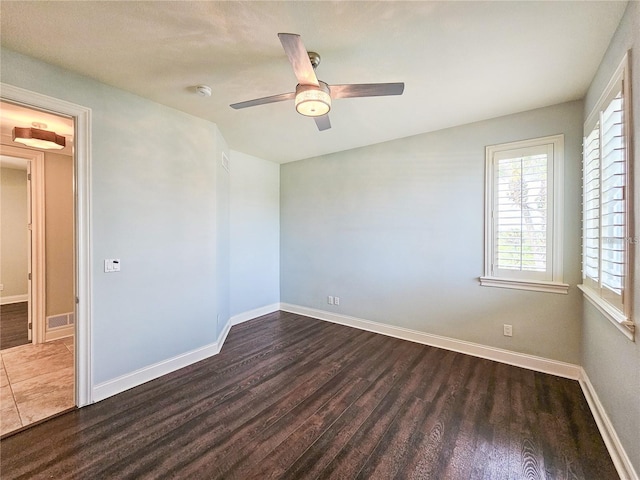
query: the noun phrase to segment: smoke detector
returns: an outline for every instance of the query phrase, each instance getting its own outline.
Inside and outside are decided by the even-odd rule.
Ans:
[[[210,97],[212,94],[212,88],[206,85],[199,85],[195,87],[197,94],[203,97]]]

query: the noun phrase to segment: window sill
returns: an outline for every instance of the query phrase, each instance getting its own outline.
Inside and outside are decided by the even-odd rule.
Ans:
[[[560,294],[567,294],[569,286],[568,284],[553,282],[529,280],[518,280],[483,276],[485,277],[480,277],[480,285],[484,286],[515,289]]]
[[[634,333],[635,327],[632,323],[631,326],[627,326],[623,323],[630,321],[627,317],[604,300],[598,296],[589,288],[582,285],[578,285],[578,288],[582,291],[584,296],[593,306],[597,308],[600,313],[612,323],[616,326],[618,330],[626,336],[629,340],[634,341]]]

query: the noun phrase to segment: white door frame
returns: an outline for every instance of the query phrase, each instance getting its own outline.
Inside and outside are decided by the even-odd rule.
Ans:
[[[27,329],[28,335],[28,341],[34,343],[33,333],[32,335],[35,318],[32,311],[34,298],[32,273],[33,267],[35,241],[34,237],[38,232],[34,232],[37,215],[35,211],[36,203],[33,197],[35,193],[32,183],[32,162],[27,160],[27,187],[28,209],[28,219],[27,223],[28,233],[28,243],[27,241],[28,255],[27,267],[28,277],[27,281],[28,289],[27,317],[28,325]]]
[[[0,83],[0,96],[4,99],[30,107],[72,117],[75,121],[74,155],[75,165],[74,171],[75,205],[75,263],[76,310],[75,333],[75,369],[76,405],[81,407],[92,403],[93,374],[91,349],[92,343],[92,310],[91,306],[92,296],[91,267],[92,252],[91,243],[91,175],[91,109],[86,107],[3,83]]]
[[[45,339],[45,313],[46,299],[45,276],[45,220],[44,175],[44,152],[2,144],[1,148],[2,154],[12,157],[21,158],[27,161],[29,166],[28,172],[31,176],[29,193],[29,222],[31,229],[31,238],[28,265],[28,271],[31,275],[28,285],[29,319],[33,327],[29,333],[29,338],[34,344],[43,343]]]

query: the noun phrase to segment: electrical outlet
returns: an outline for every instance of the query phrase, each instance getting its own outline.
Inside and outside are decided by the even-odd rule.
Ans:
[[[334,299],[334,305],[339,305],[340,303],[340,297],[335,296]]]
[[[331,305],[335,304],[334,303],[334,297],[332,296],[328,296],[327,299],[327,303]]]
[[[513,333],[512,326],[513,325],[505,324],[503,326],[503,335],[508,337],[512,337]]]

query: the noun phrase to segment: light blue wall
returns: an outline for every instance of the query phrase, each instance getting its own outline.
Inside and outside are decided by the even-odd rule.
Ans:
[[[216,327],[216,315],[228,316],[228,260],[216,258],[228,251],[228,218],[226,234],[218,217],[228,203],[225,181],[217,178],[216,165],[224,148],[217,127],[213,124],[70,72],[3,49],[1,80],[6,83],[92,108],[92,207],[93,355],[94,383],[100,383],[216,341],[220,326]],[[103,263],[104,258],[121,258],[122,272],[104,274]],[[216,295],[227,295],[218,301]]]
[[[637,249],[637,241],[640,224],[640,3],[631,1],[586,96],[584,116],[588,116],[627,50],[632,49],[631,63],[632,81],[633,151],[635,235],[636,243],[631,244],[632,251],[635,250],[633,301],[637,330],[635,343],[627,339],[616,328],[585,300],[582,364],[628,455],[637,473],[640,474],[640,334],[638,318],[640,314],[640,291],[637,286],[640,279],[640,255]]]
[[[279,280],[280,276],[279,255],[279,197],[280,165],[236,151],[231,151],[231,315],[237,315],[270,305],[276,304],[280,301]]]
[[[283,165],[281,171],[281,297],[283,302],[353,316],[387,324],[572,363],[580,362],[582,297],[576,287],[580,277],[580,183],[582,102],[574,102]],[[568,295],[480,287],[478,279],[484,272],[484,146],[561,133],[565,133],[565,162],[564,281],[572,285]],[[502,324],[513,324],[513,338],[502,336]],[[341,304],[335,307],[327,304],[327,295],[340,296]]]

